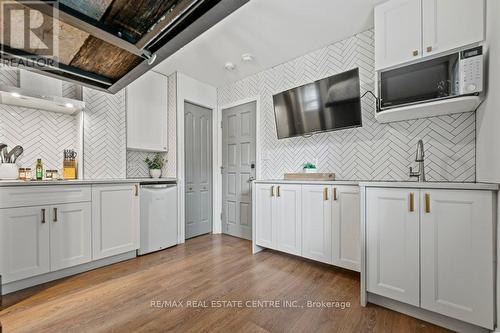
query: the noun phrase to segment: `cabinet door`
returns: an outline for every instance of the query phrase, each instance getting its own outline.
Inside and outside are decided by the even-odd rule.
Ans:
[[[275,189],[276,186],[268,184],[256,184],[255,187],[256,194],[255,195],[256,199],[255,206],[255,226],[256,244],[263,247],[270,248],[274,248],[275,242],[274,240],[273,213],[276,215],[276,212],[273,212],[273,206]]]
[[[332,236],[333,264],[350,270],[360,271],[360,257],[361,252],[360,235],[360,198],[359,187],[355,186],[342,186],[333,188],[332,217]]]
[[[276,197],[275,201],[278,211],[278,218],[275,222],[276,226],[276,249],[285,252],[296,255],[301,255],[302,250],[301,245],[302,224],[301,223],[301,185],[278,185],[276,191]]]
[[[421,307],[431,311],[439,313],[493,330],[494,288],[494,255],[494,230],[493,226],[494,216],[494,195],[487,191],[422,190],[421,225]]]
[[[418,202],[419,194],[418,190],[412,191],[405,189],[375,188],[368,188],[366,194],[366,223],[367,233],[366,237],[367,265],[367,291],[419,307],[419,217]],[[412,196],[414,201],[412,206],[411,201]]]
[[[389,67],[420,58],[422,53],[422,26],[421,21],[422,15],[421,0],[391,0],[375,7],[375,66],[377,70]]]
[[[51,225],[50,229],[50,247],[51,269],[53,271],[85,263],[91,261],[92,257],[91,240],[91,202],[85,202],[83,203],[75,203],[58,205],[50,207],[50,221]]]
[[[127,148],[136,150],[155,151],[167,151],[167,120],[168,98],[168,81],[167,77],[155,72],[149,71],[128,86],[126,91],[127,101]]]
[[[332,260],[332,207],[330,198],[332,190],[331,186],[311,185],[302,185],[302,256],[311,259],[331,264]]]
[[[485,15],[484,6],[484,0],[423,0],[423,56],[444,52],[464,46],[483,41],[484,37],[484,19]]]
[[[92,191],[92,236],[93,258],[95,260],[135,250],[139,248],[139,198],[138,194],[139,190],[137,184],[121,184],[119,185],[105,185],[93,186]]]
[[[45,273],[49,272],[50,268],[49,253],[49,224],[48,209],[40,206],[36,206],[0,210],[0,273],[2,276],[2,282],[7,283]]]

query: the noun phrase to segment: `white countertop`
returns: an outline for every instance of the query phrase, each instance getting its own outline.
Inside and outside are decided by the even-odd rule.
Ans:
[[[359,182],[359,181],[348,181],[337,180],[333,181],[323,180],[292,180],[276,179],[273,179],[269,180],[255,180],[254,183],[269,184],[300,184],[333,185],[349,185],[358,186]]]
[[[421,182],[413,181],[415,182],[407,181],[357,181],[343,180],[329,181],[307,180],[293,180],[275,179],[273,180],[255,180],[254,183],[261,184],[296,184],[329,185],[347,185],[365,187],[380,187],[403,188],[416,188],[439,189],[485,190],[499,190],[499,184],[479,183],[442,182]]]
[[[36,186],[59,185],[80,185],[103,184],[138,183],[176,183],[178,179],[174,178],[161,178],[157,179],[147,178],[124,178],[120,179],[88,179],[66,180],[48,180],[38,181],[34,180],[30,181],[14,180],[0,180],[0,187],[15,186]]]
[[[401,188],[414,188],[437,189],[450,189],[473,190],[490,190],[495,191],[499,189],[499,184],[481,183],[470,183],[448,182],[395,182],[387,181],[385,182],[359,182],[359,187],[378,187]]]

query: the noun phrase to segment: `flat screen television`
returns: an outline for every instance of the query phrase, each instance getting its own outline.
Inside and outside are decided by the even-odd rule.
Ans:
[[[273,96],[278,139],[308,135],[320,132],[337,130],[362,126],[362,122],[360,96],[359,69],[357,68],[280,93]]]

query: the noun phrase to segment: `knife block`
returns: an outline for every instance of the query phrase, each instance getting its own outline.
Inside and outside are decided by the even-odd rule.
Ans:
[[[63,163],[63,178],[66,180],[73,180],[77,178],[77,174],[76,161],[74,160],[64,160]]]

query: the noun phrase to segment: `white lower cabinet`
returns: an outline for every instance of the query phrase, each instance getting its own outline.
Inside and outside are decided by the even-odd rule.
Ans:
[[[355,186],[341,186],[283,183],[271,184],[258,182],[255,186],[255,243],[259,246],[273,249],[349,269],[359,271],[360,267],[360,223],[359,188]]]
[[[493,221],[494,207],[492,191],[484,191],[422,190],[421,197],[423,204],[420,209],[421,219],[421,244],[420,248],[421,258],[421,307],[425,309],[481,326],[493,329],[494,307],[494,234]]]
[[[359,187],[355,186],[341,186],[337,187],[333,187],[332,217],[332,263],[337,266],[357,271],[360,271],[361,246],[360,239],[360,194]]]
[[[393,299],[472,324],[490,329],[494,327],[494,240],[495,234],[494,230],[496,194],[491,191],[481,190],[408,189],[390,188],[366,188],[366,273],[367,291]]]
[[[50,215],[50,236],[51,242],[50,252],[51,270],[53,271],[89,262],[92,260],[91,219],[91,202],[77,203],[65,204],[54,206],[49,209]]]
[[[0,272],[2,276],[2,283],[6,283],[49,272],[50,270],[50,259],[49,255],[50,243],[50,227],[47,215],[48,209],[41,206],[36,206],[32,207],[10,208],[0,210]]]
[[[114,184],[110,185],[96,185],[92,187],[92,220],[93,258],[94,260],[116,255],[135,250],[139,248],[139,235],[140,231],[139,220],[139,189],[137,184]]]
[[[332,203],[329,197],[331,190],[330,186],[306,185],[302,185],[302,232],[303,236],[302,243],[302,256],[311,259],[330,264],[332,263]]]
[[[412,208],[410,204],[413,192],[413,200],[418,197],[413,191],[402,189],[368,188],[366,195],[366,236],[367,260],[366,264],[367,274],[367,291],[419,307],[419,213],[414,201]]]
[[[273,213],[274,191],[275,186],[267,184],[257,184],[255,187],[256,198],[255,203],[255,222],[256,220],[255,230],[256,244],[263,247],[270,248],[274,248],[273,237],[274,237],[273,226]]]
[[[301,185],[278,185],[276,189],[275,205],[277,214],[276,215],[275,232],[276,238],[275,247],[277,250],[300,256],[302,251],[301,244],[302,240],[301,209]]]
[[[256,244],[265,247],[297,255],[301,255],[301,235],[302,231],[301,226],[301,185],[279,185],[257,184],[256,189]]]

